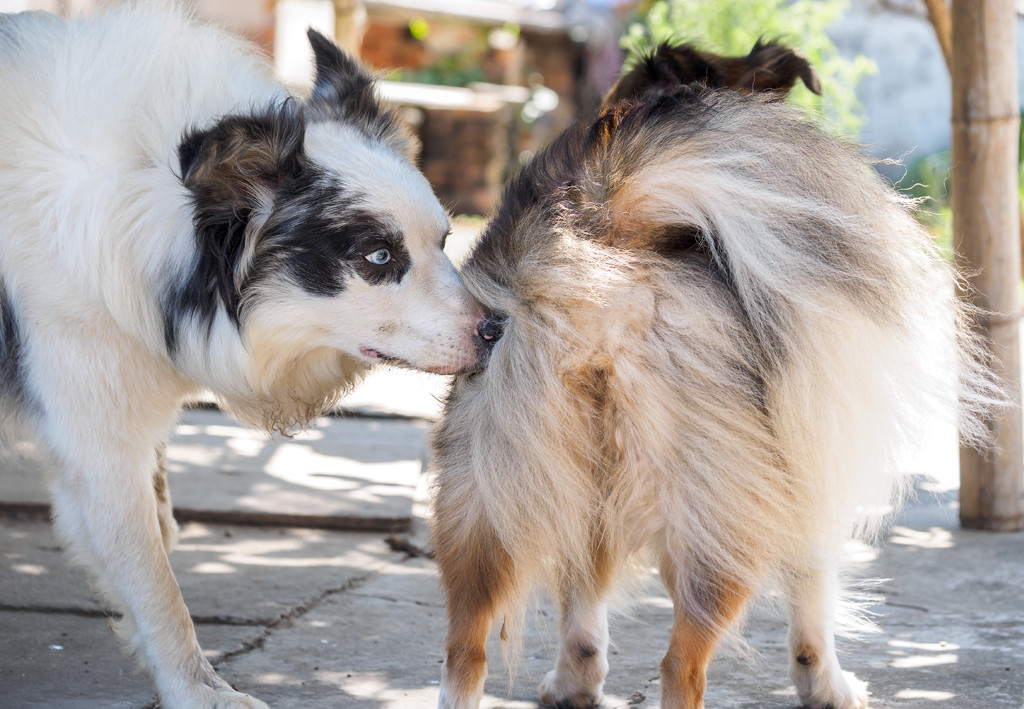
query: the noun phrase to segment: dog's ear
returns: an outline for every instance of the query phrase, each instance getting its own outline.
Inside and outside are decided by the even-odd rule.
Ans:
[[[621,77],[602,102],[602,109],[626,99],[645,99],[674,92],[681,86],[694,84],[710,88],[730,89],[745,93],[764,93],[779,99],[784,98],[799,78],[813,92],[820,95],[821,87],[814,69],[799,53],[775,43],[762,43],[758,41],[746,57],[725,57],[709,52],[700,51],[686,45],[662,44],[650,55],[640,60],[632,70]]]
[[[310,120],[341,121],[354,125],[369,137],[380,140],[397,149],[400,153],[411,156],[414,151],[411,139],[393,110],[381,103],[373,77],[354,59],[346,54],[333,42],[310,27],[307,34],[314,55],[315,67],[314,85],[308,104]]]
[[[183,137],[178,150],[181,178],[192,197],[194,234],[201,257],[194,276],[196,288],[204,293],[204,303],[224,303],[230,317],[238,321],[241,282],[244,275],[246,251],[256,242],[256,232],[249,228],[253,218],[271,209],[276,194],[302,176],[306,168],[303,148],[304,124],[301,108],[293,100],[250,116],[235,115],[226,117],[208,129],[191,131]]]
[[[181,179],[197,200],[210,204],[222,204],[227,209],[238,209],[250,206],[301,171],[303,162],[303,144],[305,127],[301,108],[293,101],[287,101],[257,114],[227,116],[208,129],[190,131],[183,137],[178,150]]]
[[[309,103],[311,117],[334,118],[372,122],[376,120],[382,109],[377,99],[373,78],[352,58],[342,51],[336,44],[314,29],[309,28],[307,35],[314,54],[315,72],[313,88]]]
[[[752,92],[769,92],[783,98],[792,88],[799,78],[809,90],[816,94],[821,95],[821,86],[815,71],[808,61],[798,52],[773,42],[763,43],[759,40],[752,49],[748,56],[743,58],[718,58],[729,85],[738,90]]]
[[[669,94],[686,85],[695,84],[711,86],[716,83],[714,68],[707,60],[702,53],[687,45],[674,46],[665,43],[658,46],[654,52],[639,59],[632,69],[621,77],[603,99],[601,109],[605,109],[627,99],[632,100]]]

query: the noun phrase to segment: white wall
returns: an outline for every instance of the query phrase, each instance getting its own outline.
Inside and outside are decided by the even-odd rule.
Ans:
[[[878,0],[853,0],[851,9],[829,32],[841,53],[848,57],[861,53],[876,61],[878,74],[862,79],[858,89],[858,96],[864,106],[868,121],[861,134],[861,141],[869,145],[871,152],[880,157],[899,157],[909,152],[903,161],[908,164],[923,156],[950,147],[951,86],[948,72],[932,27],[923,14],[923,3],[917,2],[921,16],[884,10]],[[1024,73],[1020,69],[1024,60],[1024,47],[1021,40],[1024,24],[1018,19],[1018,76],[1020,94],[1024,98]],[[902,2],[912,7],[916,3]]]

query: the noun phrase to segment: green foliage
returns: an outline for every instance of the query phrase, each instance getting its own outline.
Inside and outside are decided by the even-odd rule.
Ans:
[[[952,213],[949,203],[949,180],[951,164],[950,150],[944,150],[920,158],[909,166],[906,174],[899,184],[900,189],[919,200],[915,212],[918,219],[932,234],[948,253],[952,253]]]
[[[388,79],[425,84],[458,87],[465,87],[472,83],[486,81],[485,73],[481,65],[488,48],[486,31],[479,30],[474,38],[458,51],[438,57],[429,65],[418,69],[400,68],[388,72]],[[408,31],[411,38],[417,42],[428,45],[436,31],[443,31],[444,27],[434,28],[426,19],[419,17],[411,20],[408,25]]]
[[[808,59],[820,78],[824,96],[816,96],[800,84],[790,93],[790,100],[824,118],[824,123],[834,131],[854,139],[865,121],[861,105],[856,97],[855,88],[861,78],[878,71],[873,61],[863,56],[848,60],[841,57],[825,30],[843,14],[849,4],[846,0],[648,0],[641,5],[637,16],[629,25],[621,45],[635,54],[664,41],[687,42],[723,55],[746,55],[759,38],[775,40],[798,49]]]
[[[389,72],[388,79],[425,84],[458,87],[465,87],[477,82],[487,82],[488,78],[483,66],[494,50],[511,49],[519,42],[520,28],[517,24],[507,23],[502,26],[490,29],[478,28],[472,38],[456,51],[437,57],[430,65],[417,69],[399,68]],[[408,25],[408,32],[412,39],[429,47],[434,34],[444,34],[444,26],[432,26],[425,18],[413,18]]]
[[[952,254],[952,210],[950,204],[951,153],[948,149],[924,156],[911,164],[899,186],[901,190],[919,200],[916,213],[918,219],[948,252]],[[1024,112],[1021,117],[1020,150],[1018,154],[1018,195],[1021,208],[1024,209]]]
[[[438,58],[432,65],[416,70],[401,69],[394,73],[394,78],[403,81],[426,84],[459,87],[465,87],[472,83],[485,81],[486,77],[480,65],[478,55],[468,54],[453,54]]]

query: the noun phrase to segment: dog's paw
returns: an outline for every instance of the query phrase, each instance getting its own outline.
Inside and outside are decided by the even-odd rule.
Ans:
[[[539,687],[540,702],[543,706],[558,709],[591,709],[599,706],[603,698],[603,693],[600,686],[595,689],[581,689],[571,681],[567,682],[561,679],[557,671],[552,669],[547,675]]]
[[[827,678],[819,676],[814,678],[813,685],[802,687],[798,686],[798,692],[804,709],[868,709],[868,695],[866,683],[860,680],[851,672],[840,671]]]
[[[234,691],[228,693],[220,692],[217,696],[210,709],[269,709],[268,705],[260,700],[246,694]]]
[[[226,688],[213,688],[204,686],[195,688],[185,696],[162,698],[162,705],[168,709],[269,709],[267,704],[249,695]]]

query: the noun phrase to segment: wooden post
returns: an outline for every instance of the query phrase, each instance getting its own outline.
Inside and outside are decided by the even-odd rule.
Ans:
[[[1020,337],[1021,307],[1021,277],[1017,162],[1019,131],[1019,116],[1016,62],[1016,17],[1014,0],[952,0],[953,167],[951,176],[954,241],[957,253],[967,261],[975,303],[990,314],[976,325],[990,338],[1000,373],[1014,398],[1021,400]],[[1024,450],[1020,407],[1011,407],[990,421],[998,449],[984,454],[968,449],[961,449],[960,520],[964,527],[994,530],[1024,529]]]
[[[949,9],[945,0],[924,0],[929,18],[934,30],[948,70],[952,76],[952,22]],[[1024,249],[1024,205],[1020,205],[1018,212],[1019,225],[1022,241],[1022,249]],[[1022,259],[1022,269],[1024,269],[1024,259]]]
[[[333,0],[335,8],[335,41],[343,50],[356,57],[360,57],[362,40],[367,25],[367,14],[362,0]]]
[[[929,19],[935,31],[938,42],[948,69],[952,72],[952,34],[950,13],[945,0],[924,0]]]

